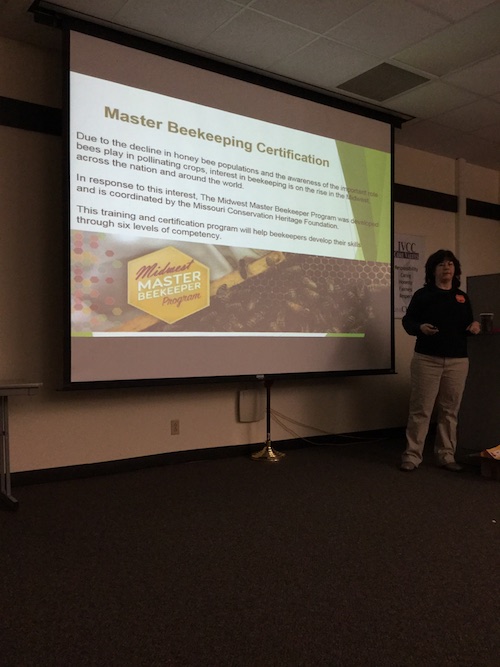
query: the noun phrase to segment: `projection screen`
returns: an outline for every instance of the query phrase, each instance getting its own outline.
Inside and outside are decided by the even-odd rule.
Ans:
[[[75,387],[91,383],[132,383],[290,374],[390,372],[393,368],[392,277],[392,124],[310,99],[305,90],[296,95],[215,71],[79,32],[69,31],[68,154],[69,191],[68,214],[68,343],[65,384]]]

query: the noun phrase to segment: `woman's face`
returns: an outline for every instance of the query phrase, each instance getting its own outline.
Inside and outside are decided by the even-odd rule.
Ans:
[[[455,273],[455,267],[454,262],[450,259],[445,259],[437,265],[434,272],[436,284],[451,283]]]

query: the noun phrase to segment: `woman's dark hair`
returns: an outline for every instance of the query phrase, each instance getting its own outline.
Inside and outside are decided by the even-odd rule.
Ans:
[[[457,289],[460,285],[461,269],[460,263],[451,250],[440,249],[428,257],[425,266],[425,285],[435,285],[435,268],[442,262],[448,260],[453,262],[455,270],[452,282],[452,286]]]

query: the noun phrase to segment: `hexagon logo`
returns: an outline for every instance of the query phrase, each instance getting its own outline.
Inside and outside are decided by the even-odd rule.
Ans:
[[[172,324],[210,305],[210,275],[208,267],[172,246],[168,247],[134,259],[128,262],[128,303],[166,323]]]

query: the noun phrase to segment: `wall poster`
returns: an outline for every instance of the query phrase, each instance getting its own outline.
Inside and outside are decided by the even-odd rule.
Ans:
[[[405,313],[413,293],[418,289],[423,286],[425,277],[425,237],[401,234],[396,234],[394,240],[394,319],[401,319]]]

